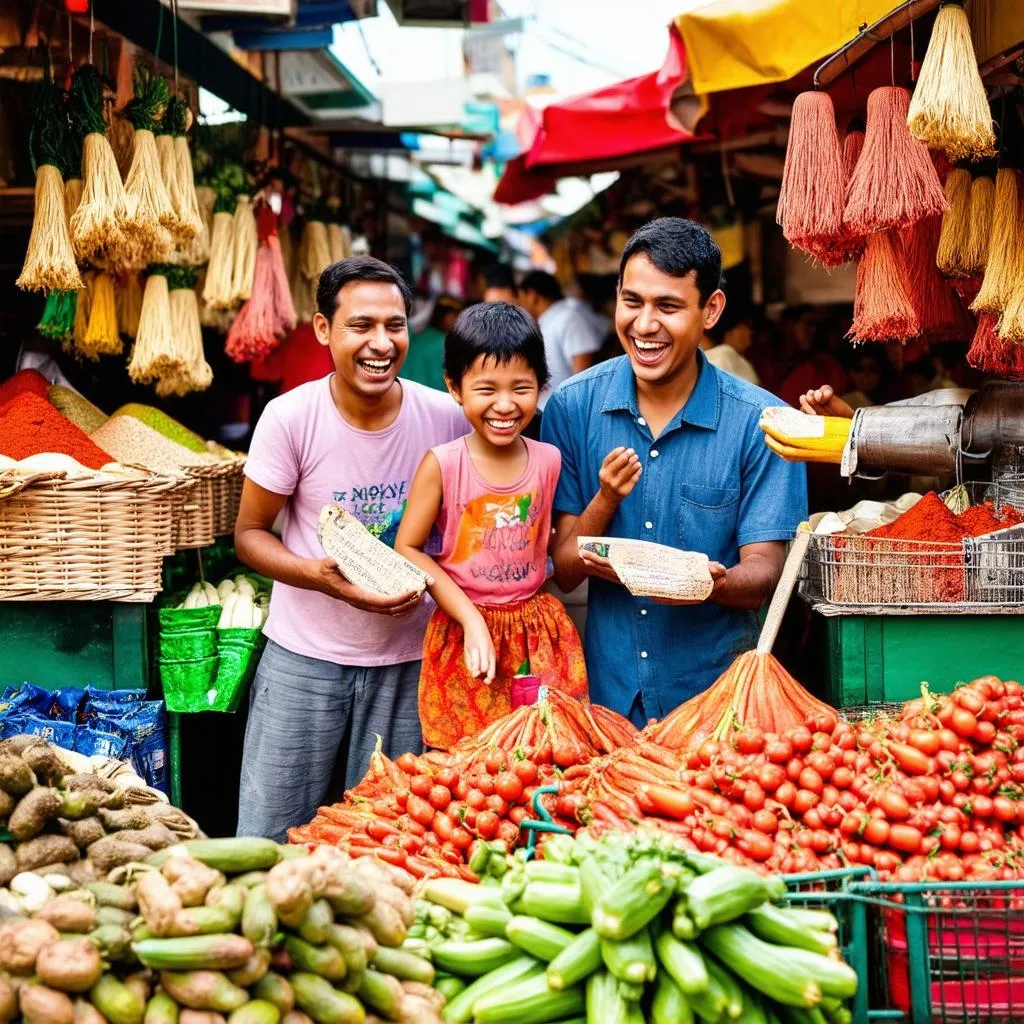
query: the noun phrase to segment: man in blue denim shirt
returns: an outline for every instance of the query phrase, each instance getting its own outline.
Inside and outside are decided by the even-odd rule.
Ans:
[[[805,467],[787,463],[767,449],[758,425],[762,408],[782,403],[770,394],[710,365],[700,350],[701,336],[718,321],[726,301],[720,288],[721,253],[709,234],[694,222],[661,217],[635,232],[622,253],[615,327],[626,354],[567,380],[547,403],[541,437],[561,449],[562,471],[555,499],[556,533],[554,556],[556,582],[567,592],[590,576],[586,647],[591,699],[642,723],[661,716],[708,687],[736,656],[757,643],[756,611],[770,598],[781,574],[786,544],[807,514]],[[578,535],[634,537],[709,555],[715,587],[707,602],[687,605],[630,596],[605,559],[577,551]]]

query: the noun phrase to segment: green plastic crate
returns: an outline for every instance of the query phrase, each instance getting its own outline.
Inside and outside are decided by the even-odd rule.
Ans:
[[[1024,631],[1020,617],[1013,615],[849,615],[827,616],[814,614],[814,626],[819,654],[818,663],[825,668],[819,695],[832,706],[840,708],[913,699],[920,696],[920,683],[926,680],[935,692],[950,692],[959,682],[968,681],[982,673],[1017,679],[1024,664]],[[979,660],[979,653],[983,653],[983,666]]]

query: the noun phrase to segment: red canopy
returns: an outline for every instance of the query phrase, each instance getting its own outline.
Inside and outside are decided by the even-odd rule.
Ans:
[[[497,202],[512,204],[533,199],[552,191],[557,177],[594,173],[603,169],[623,167],[623,159],[670,148],[695,137],[672,126],[667,118],[673,91],[685,74],[685,49],[675,27],[671,27],[669,53],[660,70],[523,114],[518,131],[525,151],[508,164],[494,196]]]

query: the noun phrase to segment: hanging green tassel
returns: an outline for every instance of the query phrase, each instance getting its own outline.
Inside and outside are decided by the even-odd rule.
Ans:
[[[37,326],[37,331],[44,337],[63,342],[72,336],[75,317],[77,300],[77,291],[53,291],[48,293],[40,322]]]

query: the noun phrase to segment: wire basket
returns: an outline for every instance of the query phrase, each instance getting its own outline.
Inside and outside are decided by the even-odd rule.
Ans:
[[[941,1021],[950,1024],[1000,1023],[1020,1020],[1024,997],[1024,880],[983,884],[970,882],[906,884],[863,882],[850,885],[851,897],[874,907],[878,915],[881,956],[879,973],[886,979],[888,1004],[903,1012],[911,1022]]]
[[[216,537],[229,535],[233,533],[241,498],[244,476],[245,458],[233,462],[225,463],[223,472],[213,478],[213,531]]]
[[[105,600],[135,602],[150,602],[162,588],[162,558],[173,548],[175,507],[180,499],[181,478],[151,474],[122,480],[100,476],[70,479],[61,474],[40,474],[30,477],[0,474],[0,600]]]
[[[947,543],[908,541],[862,535],[813,535],[807,552],[804,591],[811,599],[844,606],[915,606],[964,602],[967,591],[965,552],[963,542]]]

